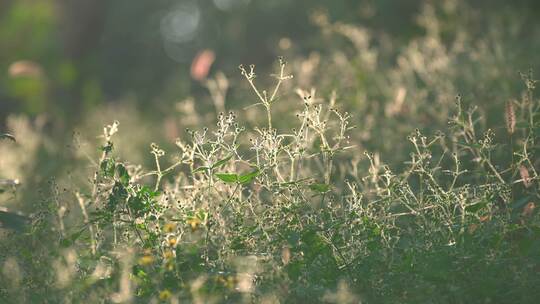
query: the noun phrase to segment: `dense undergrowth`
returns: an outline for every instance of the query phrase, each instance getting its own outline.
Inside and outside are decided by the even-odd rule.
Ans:
[[[188,141],[177,141],[177,161],[168,167],[163,166],[164,151],[155,144],[150,145],[156,169],[148,171],[115,157],[114,134],[119,131],[118,121],[104,128],[102,154],[96,162],[97,170],[89,186],[72,193],[81,210],[78,221],[70,219],[58,197],[52,197],[32,219],[31,231],[11,234],[12,241],[3,244],[2,252],[15,254],[19,262],[7,258],[5,268],[15,268],[19,276],[3,287],[1,296],[15,302],[19,297],[32,302],[45,293],[51,302],[88,299],[118,302],[141,300],[243,301],[284,300],[290,302],[321,300],[340,302],[364,300],[368,302],[391,301],[425,302],[437,299],[443,302],[512,302],[529,302],[537,296],[540,223],[535,208],[538,197],[537,159],[538,101],[533,98],[534,81],[526,75],[527,93],[524,100],[508,102],[506,113],[507,144],[495,143],[492,130],[478,130],[475,106],[464,109],[459,96],[448,130],[428,136],[417,130],[407,138],[414,149],[404,171],[394,172],[371,153],[366,153],[370,170],[361,172],[358,163],[346,161],[357,148],[348,145],[348,135],[354,128],[349,124],[350,114],[340,111],[334,98],[323,104],[314,102],[308,93],[302,95],[303,108],[297,115],[297,127],[284,134],[272,127],[271,110],[281,82],[289,78],[284,74],[285,63],[281,60],[277,86],[271,95],[255,87],[253,67],[240,69],[268,112],[268,125],[247,130],[240,126],[234,113],[220,114],[215,128],[190,131]],[[501,154],[510,154],[512,161],[499,163],[494,160]],[[50,255],[57,256],[50,268],[41,263]],[[28,242],[44,251],[29,253]],[[47,247],[47,242],[58,242],[58,247]],[[47,223],[54,218],[54,228]]]
[[[332,24],[320,13],[313,17],[325,32],[346,35],[357,49],[351,69],[337,52],[320,85],[324,88],[333,87],[338,76],[343,78],[344,95],[355,101],[348,103],[330,90],[317,97],[315,91],[298,90],[293,98],[291,82],[308,82],[319,59],[316,55],[290,67],[280,58],[274,85],[265,91],[257,81],[254,66],[240,66],[240,73],[257,105],[245,111],[219,113],[212,128],[196,121],[170,149],[151,143],[152,167],[125,159],[127,139],[137,131],[115,121],[105,127],[97,148],[78,139],[69,147],[79,162],[72,173],[33,191],[40,192],[25,228],[3,231],[0,247],[0,300],[7,303],[112,302],[190,302],[201,303],[224,302],[302,303],[309,302],[353,303],[535,303],[540,297],[540,218],[538,214],[540,103],[534,95],[536,83],[532,72],[521,74],[521,92],[507,91],[490,104],[457,95],[460,82],[474,96],[510,80],[497,78],[506,72],[487,62],[498,58],[481,46],[468,48],[467,37],[459,36],[447,47],[429,5],[423,14],[427,35],[412,42],[396,59],[397,65],[378,75],[377,51],[369,45],[369,33],[350,25]],[[14,135],[26,151],[34,149],[30,142],[47,141],[30,132]],[[468,70],[486,76],[479,80],[466,79],[455,66],[462,62],[477,64]],[[221,103],[223,80],[218,78],[206,84]],[[288,69],[304,71],[292,78]],[[370,104],[369,100],[389,100]]]

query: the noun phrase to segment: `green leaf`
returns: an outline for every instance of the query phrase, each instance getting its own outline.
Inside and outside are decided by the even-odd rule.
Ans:
[[[101,147],[100,146],[100,150],[106,153],[107,154],[109,154],[113,149],[113,144],[112,142],[108,142],[107,144]]]
[[[108,158],[104,160],[103,160],[101,164],[100,165],[101,170],[103,175],[107,177],[113,177],[114,175],[115,168],[115,164],[113,159]]]
[[[0,134],[0,140],[3,139],[12,140],[10,141],[16,142],[16,140],[14,136],[10,134],[6,134],[8,133],[4,134]]]
[[[238,178],[238,182],[242,184],[250,183],[253,179],[259,175],[260,175],[260,170],[258,169],[255,170],[249,173],[242,175]]]
[[[121,183],[126,186],[129,184],[130,177],[128,172],[124,165],[122,164],[118,164],[116,167],[116,171],[118,175],[118,177]]]
[[[475,213],[483,208],[487,205],[487,202],[483,201],[482,202],[476,203],[465,207],[466,212]]]
[[[211,170],[216,169],[223,166],[225,164],[234,156],[232,155],[230,155],[225,158],[218,161],[211,166],[210,167],[206,166],[203,166],[199,167],[192,171],[192,173],[195,173],[207,171]]]
[[[233,156],[234,155],[229,155],[229,156],[225,158],[218,161],[212,165],[211,169],[215,169],[220,167],[227,163]]]
[[[208,218],[208,213],[205,211],[201,209],[202,210],[200,210],[196,213],[196,217],[203,222],[206,222]]]
[[[60,242],[61,246],[66,247],[68,247],[74,244],[76,241],[82,234],[85,230],[84,228],[74,233],[70,236],[61,240]]]
[[[200,167],[199,167],[192,171],[192,173],[196,173],[200,172],[207,171],[212,168],[204,166],[202,166]]]
[[[156,208],[155,198],[161,193],[155,192],[146,186],[144,186],[136,191],[135,195],[130,196],[127,203],[130,209],[134,212],[136,216],[141,216],[149,213],[153,209],[151,208]]]
[[[149,198],[154,198],[159,196],[160,194],[160,192],[151,190],[148,186],[144,186],[140,188],[140,189],[137,193],[138,196],[143,196]]]
[[[239,178],[239,177],[237,174],[233,173],[215,173],[216,177],[224,182],[229,183],[234,183],[238,182]]]
[[[316,183],[309,185],[309,188],[314,191],[322,193],[325,193],[329,191],[330,189],[330,185],[326,184]]]
[[[107,209],[110,211],[115,211],[118,204],[122,203],[128,196],[128,193],[126,189],[121,183],[117,181],[114,185],[108,200]]]

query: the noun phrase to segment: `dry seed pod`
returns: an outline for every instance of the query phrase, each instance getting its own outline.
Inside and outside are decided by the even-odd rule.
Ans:
[[[44,75],[43,68],[39,63],[28,60],[21,60],[12,63],[9,67],[8,72],[9,76],[13,78],[21,77],[38,78]]]
[[[529,202],[523,209],[522,214],[523,217],[526,217],[531,216],[534,211],[535,207],[536,207],[534,203],[533,202]]]
[[[468,229],[468,231],[471,235],[472,234],[478,229],[478,224],[471,224]]]
[[[206,79],[214,62],[216,57],[214,51],[206,49],[199,52],[193,60],[191,66],[190,72],[191,76],[194,80],[201,81]]]
[[[516,122],[515,113],[512,101],[508,101],[506,104],[505,111],[505,117],[507,130],[510,135],[514,134]]]
[[[288,246],[284,246],[282,249],[282,261],[284,265],[287,265],[290,261],[291,255],[290,248]]]
[[[519,169],[520,175],[523,183],[526,188],[528,188],[531,184],[531,182],[528,170],[524,165],[521,165]]]
[[[485,215],[485,216],[480,217],[480,222],[485,222],[489,220],[490,220],[490,216],[489,215]]]

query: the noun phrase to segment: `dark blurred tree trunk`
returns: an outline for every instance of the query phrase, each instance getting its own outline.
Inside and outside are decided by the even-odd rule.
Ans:
[[[64,49],[67,56],[75,60],[83,58],[85,54],[94,49],[98,45],[103,28],[105,19],[105,0],[57,0],[60,14],[61,35],[64,41]]]
[[[77,72],[77,76],[74,82],[69,89],[63,88],[59,88],[56,93],[60,95],[66,102],[65,107],[66,114],[68,124],[78,121],[79,116],[83,114],[85,102],[83,92],[84,88],[90,77],[94,77],[96,68],[96,49],[100,47],[100,42],[105,22],[106,4],[106,0],[56,0],[59,14],[59,28],[60,36],[62,40],[65,57],[73,65]]]
[[[15,102],[5,93],[5,87],[4,89],[0,83],[0,108],[3,111],[0,111],[0,130],[4,130],[7,115],[11,112],[14,107]],[[4,17],[4,16],[8,11],[14,0],[0,0],[0,18]],[[0,71],[4,76],[7,71]]]

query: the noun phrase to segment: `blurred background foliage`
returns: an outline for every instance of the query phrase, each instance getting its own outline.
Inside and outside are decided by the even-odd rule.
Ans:
[[[200,87],[189,78],[189,67],[194,56],[202,49],[211,48],[218,56],[213,69],[223,70],[228,76],[236,76],[236,66],[240,63],[254,63],[262,67],[268,67],[277,55],[298,56],[314,51],[327,52],[344,46],[333,41],[331,46],[322,38],[319,28],[310,21],[310,15],[316,10],[325,9],[330,20],[364,26],[374,34],[376,44],[392,44],[388,51],[394,54],[414,38],[424,34],[425,29],[418,24],[417,17],[425,1],[415,0],[342,1],[308,0],[304,1],[212,0],[199,1],[179,0],[158,0],[154,1],[132,0],[107,1],[101,0],[4,0],[0,5],[0,67],[3,72],[0,81],[1,124],[5,125],[7,115],[11,113],[23,113],[34,115],[45,113],[56,123],[73,123],[98,105],[127,98],[135,99],[139,107],[147,113],[158,113],[164,111],[180,98],[201,92]],[[515,50],[522,59],[515,68],[529,68],[531,58],[524,55],[537,39],[531,26],[536,26],[540,5],[535,0],[502,1],[465,1],[469,9],[478,12],[466,18],[458,12],[442,17],[441,34],[448,43],[459,26],[467,27],[468,33],[475,38],[502,33],[493,33],[493,22],[505,23],[508,18],[518,19],[521,26],[512,38],[519,42],[520,48]],[[8,77],[7,72],[11,64],[21,60],[29,60],[37,65],[39,77]],[[279,49],[279,41],[287,37],[293,44],[281,43],[287,50]]]

